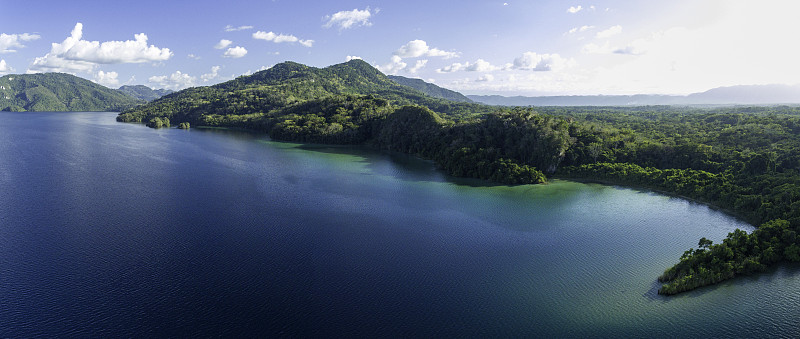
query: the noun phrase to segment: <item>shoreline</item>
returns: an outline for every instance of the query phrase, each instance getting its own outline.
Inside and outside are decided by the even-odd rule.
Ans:
[[[608,180],[579,177],[573,177],[561,175],[552,175],[552,179],[566,180],[584,183],[594,183],[613,186],[618,186],[632,189],[649,191],[671,197],[681,198],[688,201],[706,206],[714,210],[722,212],[757,229],[760,226],[749,220],[742,214],[730,209],[721,207],[711,202],[706,201],[690,197],[673,192],[668,191],[643,185],[638,185]]]

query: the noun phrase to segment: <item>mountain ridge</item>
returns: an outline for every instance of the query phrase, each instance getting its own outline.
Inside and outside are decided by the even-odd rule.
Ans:
[[[141,85],[124,85],[115,90],[137,99],[147,101],[152,101],[166,95],[173,93],[175,91],[168,89],[153,89],[147,86]]]
[[[409,104],[425,106],[436,112],[452,116],[456,116],[491,111],[490,107],[480,104],[451,101],[432,97],[413,88],[396,83],[371,65],[361,60],[355,59],[347,62],[320,68],[304,65],[290,61],[280,63],[266,70],[210,86],[187,88],[139,107],[126,111],[121,120],[143,122],[156,117],[166,117],[175,122],[200,123],[205,115],[221,115],[225,116],[253,114],[261,114],[309,101],[320,100],[327,97],[352,95],[377,97],[387,100],[387,104],[398,106]]]
[[[426,94],[433,97],[459,102],[473,103],[474,101],[465,96],[461,93],[438,86],[420,79],[409,78],[401,76],[391,75],[387,75],[388,78],[397,83],[403,85],[413,88]]]
[[[119,111],[133,107],[144,102],[117,91],[76,76],[64,73],[40,73],[38,74],[11,74],[0,77],[0,110],[7,111]]]

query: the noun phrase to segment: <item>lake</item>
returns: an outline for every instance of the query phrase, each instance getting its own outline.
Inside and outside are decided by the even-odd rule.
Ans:
[[[704,236],[717,242],[736,228],[752,231],[749,225],[706,206],[650,192],[595,184],[555,181],[547,185],[508,187],[444,176],[431,163],[408,156],[354,147],[339,147],[271,142],[266,136],[238,131],[206,129],[149,129],[142,125],[117,123],[114,113],[4,113],[0,113],[0,337],[284,336],[523,337],[711,337],[800,336],[800,265],[785,265],[764,274],[736,279],[673,297],[657,296],[657,276]]]

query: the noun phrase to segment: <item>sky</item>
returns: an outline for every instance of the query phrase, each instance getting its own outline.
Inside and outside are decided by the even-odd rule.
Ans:
[[[141,84],[154,88],[182,89],[187,87],[211,85],[262,70],[284,61],[293,61],[320,68],[359,57],[387,74],[418,78],[467,94],[546,95],[690,94],[721,86],[800,83],[799,0],[695,0],[643,1],[602,0],[454,1],[308,1],[298,0],[224,1],[0,1],[0,75],[45,72],[66,72],[112,87]]]

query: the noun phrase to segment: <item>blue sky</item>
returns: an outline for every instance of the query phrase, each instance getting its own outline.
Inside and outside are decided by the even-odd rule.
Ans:
[[[662,94],[685,94],[722,86],[749,84],[800,84],[800,26],[796,24],[800,1],[787,0],[560,1],[299,1],[277,0],[247,1],[12,1],[0,0],[0,74],[60,71],[74,74],[113,88],[130,83],[172,89],[215,84],[289,60],[321,68],[358,57],[387,73],[419,78],[468,94],[534,95],[655,93]]]

